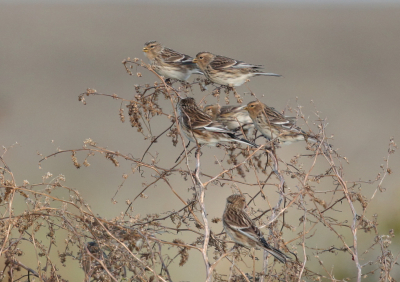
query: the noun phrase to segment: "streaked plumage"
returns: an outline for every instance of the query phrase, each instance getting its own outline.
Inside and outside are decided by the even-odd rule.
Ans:
[[[104,251],[103,252],[97,242],[92,241],[92,242],[87,242],[86,247],[90,254],[89,255],[85,249],[82,256],[82,265],[83,269],[87,276],[88,275],[92,275],[97,272],[99,271],[103,271],[103,269],[101,265],[97,260],[103,261],[107,259],[107,256]],[[109,263],[105,261],[105,265],[109,268]]]
[[[143,50],[146,56],[149,60],[153,68],[160,76],[164,76],[166,78],[177,79],[182,81],[186,81],[192,73],[202,74],[196,65],[196,64],[191,62],[193,58],[187,55],[180,53],[169,48],[163,46],[156,41],[150,41],[145,43]]]
[[[246,82],[246,80],[254,76],[264,75],[265,76],[282,76],[274,73],[266,73],[261,71],[262,67],[261,65],[256,65],[250,64],[230,58],[218,55],[215,55],[209,52],[199,52],[193,61],[210,81],[218,84],[225,85],[230,87],[239,86]]]
[[[284,264],[290,258],[282,252],[268,244],[264,238],[260,230],[256,226],[244,209],[246,204],[245,199],[242,195],[235,194],[228,197],[225,210],[223,214],[223,225],[226,232],[232,239],[236,243],[249,248],[261,248],[266,250],[277,259]]]
[[[253,122],[248,113],[244,108],[246,106],[220,106],[218,103],[213,105],[208,105],[202,110],[206,113],[211,116],[214,121],[218,121],[225,125],[229,129],[236,132],[241,132],[242,129],[247,136],[249,130],[254,127]]]
[[[254,101],[249,103],[244,109],[248,111],[250,116],[253,121],[255,128],[265,137],[269,140],[276,139],[281,143],[285,144],[289,144],[293,142],[304,140],[312,142],[317,142],[316,138],[308,134],[295,125],[296,118],[292,117],[287,117],[283,115],[271,107],[269,107],[262,103],[257,101]]]
[[[197,142],[199,144],[204,144],[215,145],[220,142],[239,142],[251,146],[256,147],[258,146],[244,139],[237,137],[234,132],[230,130],[220,122],[214,121],[212,119],[209,115],[203,112],[197,105],[194,98],[189,97],[180,100],[177,105],[177,109],[179,117],[179,121],[182,131],[189,140],[193,142]]]

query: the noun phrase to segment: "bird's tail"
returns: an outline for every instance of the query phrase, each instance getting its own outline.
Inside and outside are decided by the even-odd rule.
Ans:
[[[287,260],[290,260],[290,257],[289,257],[285,254],[279,250],[273,247],[266,242],[264,238],[261,238],[261,242],[262,242],[264,248],[272,255],[282,263],[286,263]]]
[[[245,139],[237,137],[236,135],[232,133],[233,134],[227,134],[237,142],[245,144],[250,146],[254,148],[258,148],[259,146],[256,144]]]
[[[256,75],[260,75],[269,76],[282,77],[282,75],[273,73],[268,73],[258,72],[254,74]]]
[[[304,133],[304,138],[306,141],[307,142],[313,143],[319,145],[321,144],[321,142],[316,136]],[[324,151],[329,151],[333,149],[332,145],[325,141],[322,141],[322,143]]]
[[[304,133],[304,139],[307,141],[305,142],[318,143],[318,141],[317,137],[314,136],[306,133]]]

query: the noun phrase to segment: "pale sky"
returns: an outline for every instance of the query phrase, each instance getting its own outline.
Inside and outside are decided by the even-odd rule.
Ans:
[[[232,3],[243,4],[251,2],[251,3],[268,4],[270,3],[279,4],[328,4],[332,5],[339,4],[377,4],[375,5],[384,4],[400,4],[400,0],[166,0],[99,0],[0,0],[0,4],[3,3],[25,4],[44,3],[54,4],[61,3],[81,4],[96,3],[121,3],[125,4],[136,3],[166,3],[199,4],[205,3],[209,4],[224,3]]]

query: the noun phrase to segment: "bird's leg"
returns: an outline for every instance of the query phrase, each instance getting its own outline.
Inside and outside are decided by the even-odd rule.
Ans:
[[[172,82],[170,78],[166,78],[168,79],[165,79],[165,83],[170,86],[172,86]]]
[[[216,87],[212,92],[212,95],[215,97],[219,97],[221,86],[218,86],[220,87]]]
[[[240,249],[242,246],[236,243],[235,243],[233,247],[231,248],[230,252],[235,252],[238,254],[233,256],[235,257],[236,256],[238,256],[240,255]]]
[[[274,146],[279,146],[280,142],[281,143],[279,138],[277,137],[271,140],[272,145],[270,146],[276,147]]]
[[[238,94],[237,93],[234,87],[232,86],[226,86],[226,93],[229,93],[231,90],[234,94]]]

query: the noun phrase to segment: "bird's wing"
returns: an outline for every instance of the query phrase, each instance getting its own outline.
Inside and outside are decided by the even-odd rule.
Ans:
[[[196,120],[192,122],[191,121],[189,122],[191,127],[193,130],[198,129],[203,129],[207,127],[209,124],[210,126],[211,121],[207,120]]]
[[[175,62],[190,61],[193,59],[189,56],[173,50],[168,48],[164,48],[163,52],[161,54],[162,57],[165,62]]]
[[[243,212],[242,216],[243,216],[245,221],[248,222],[248,227],[242,228],[240,230],[242,233],[251,238],[253,238],[258,241],[261,239],[259,238],[263,238],[263,236],[261,232],[257,226],[254,223],[247,213]]]
[[[278,129],[280,127],[279,131],[286,130],[292,134],[305,134],[305,132],[299,127],[295,125],[296,118],[292,117],[287,117],[282,114],[273,108],[267,106],[264,108],[264,112],[267,119],[266,122],[272,125],[276,125]]]
[[[264,66],[260,65],[249,64],[242,61],[236,60],[228,57],[217,55],[210,64],[212,68],[216,69],[233,68],[239,68],[237,69],[245,68],[260,69]]]
[[[214,59],[210,64],[210,66],[214,69],[220,69],[232,67],[241,62],[234,59],[228,57],[222,56],[217,55]]]
[[[249,68],[259,70],[257,69],[262,69],[263,67],[262,65],[258,65],[250,64],[240,61],[237,61],[237,63],[231,67],[235,68],[239,68],[237,69],[244,68]]]
[[[234,230],[238,231],[239,232],[249,238],[255,241],[260,241],[260,238],[262,238],[262,234],[261,232],[255,225],[249,216],[243,210],[239,213],[231,210],[227,212],[225,217],[224,218],[225,221],[228,226]]]
[[[224,133],[230,134],[234,134],[234,132],[228,129],[226,126],[219,122],[213,121],[215,122],[213,122],[206,126],[204,126],[204,129],[208,130],[208,131]]]
[[[194,112],[190,115],[188,115],[193,117],[192,120],[189,120],[190,127],[193,129],[202,129],[211,125],[213,122],[210,116],[206,114],[199,110]]]
[[[293,126],[294,124],[294,122],[292,118],[288,117],[286,117],[275,109],[276,108],[265,106],[263,110],[263,114],[265,114],[268,119],[268,122],[279,125],[286,126]]]
[[[220,116],[228,117],[227,115],[241,111],[245,106],[222,106],[220,110]]]
[[[264,110],[269,120],[267,121],[273,124],[278,125],[287,130],[289,130],[294,133],[298,133],[303,134],[305,133],[302,129],[295,124],[296,119],[295,117],[291,117],[285,116],[273,108],[271,107],[265,106]]]

